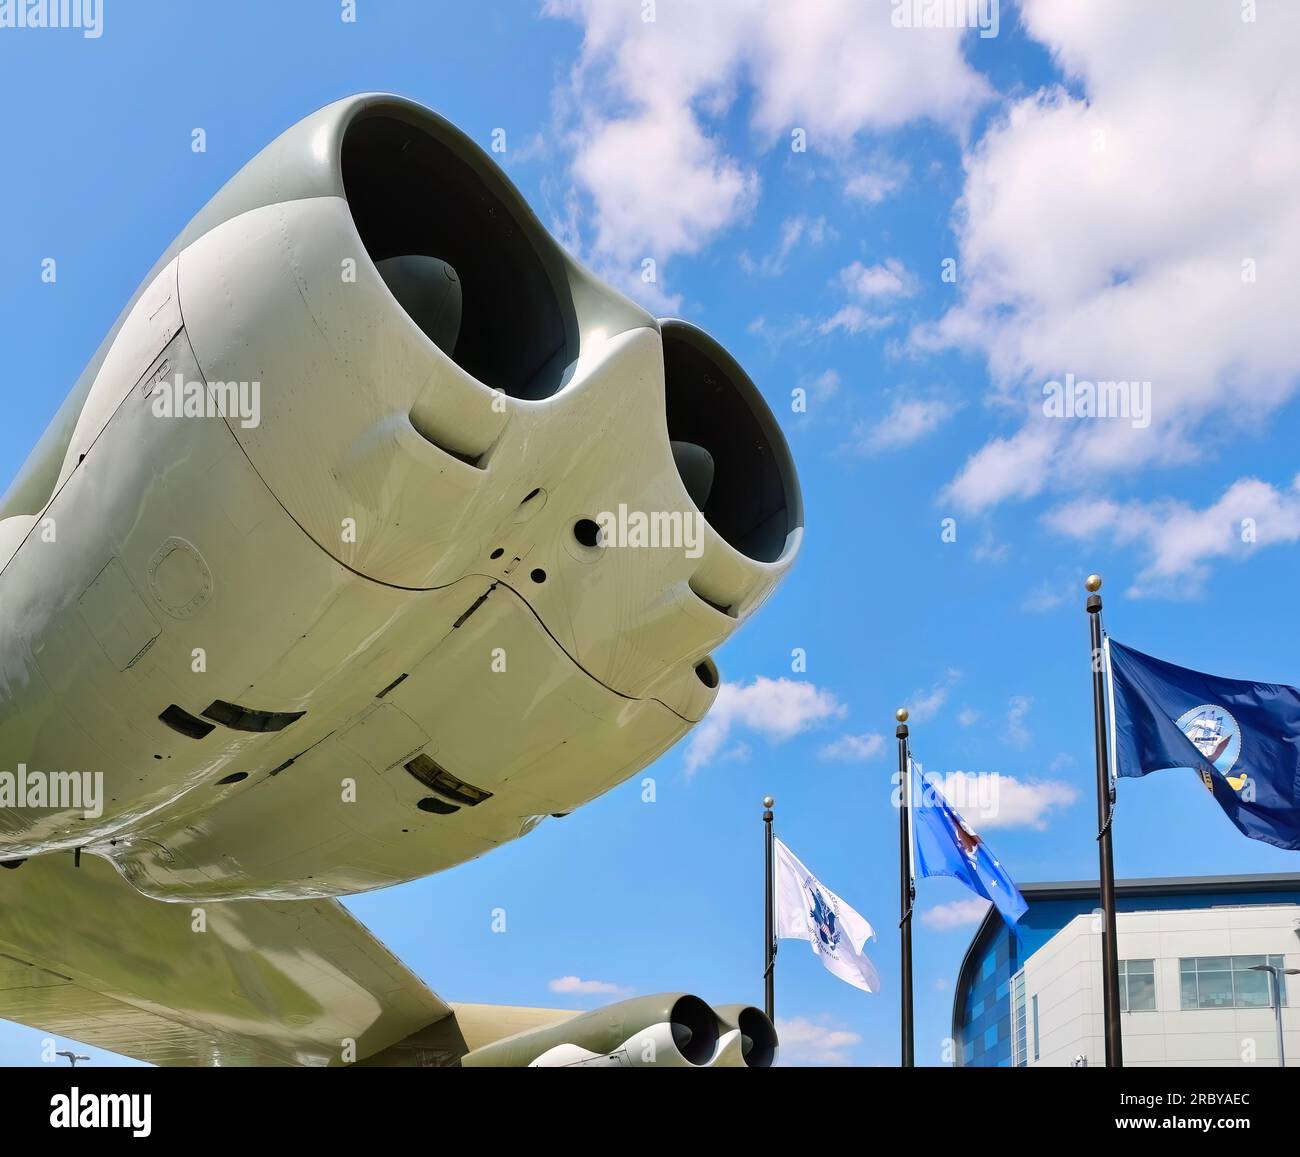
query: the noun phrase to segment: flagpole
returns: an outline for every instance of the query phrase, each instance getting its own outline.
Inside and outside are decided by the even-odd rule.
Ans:
[[[1102,585],[1101,575],[1091,574],[1084,585],[1089,594],[1085,606],[1089,617],[1094,708],[1094,740],[1096,756],[1099,866],[1101,901],[1104,924],[1102,941],[1105,1062],[1108,1067],[1123,1067],[1118,977],[1118,959],[1111,823],[1114,800],[1109,765],[1105,657],[1101,620],[1102,600],[1098,592]]]
[[[772,830],[774,798],[769,795],[763,798],[763,806],[765,865],[764,904],[764,1003],[766,1016],[775,1023],[774,1004],[774,971],[776,951],[773,922],[774,918],[773,835]]]
[[[909,774],[907,708],[900,708],[896,713],[901,795],[900,802],[900,931],[901,937],[900,960],[901,982],[901,1066],[914,1068],[913,1000],[912,995],[912,903],[914,891],[911,870],[911,844],[910,829],[911,787]]]

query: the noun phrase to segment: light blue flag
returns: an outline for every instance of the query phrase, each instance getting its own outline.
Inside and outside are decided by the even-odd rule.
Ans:
[[[1012,929],[1027,910],[1027,904],[1004,868],[981,838],[948,803],[934,781],[921,776],[918,797],[911,807],[915,845],[915,875],[919,878],[947,875],[960,881],[976,894],[989,900]]]

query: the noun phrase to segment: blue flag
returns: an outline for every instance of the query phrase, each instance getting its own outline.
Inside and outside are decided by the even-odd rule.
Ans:
[[[1116,767],[1118,775],[1135,778],[1166,767],[1195,769],[1234,825],[1246,836],[1289,850],[1300,850],[1300,692],[1292,687],[1216,677],[1177,666],[1108,641]]]
[[[1012,929],[1027,910],[1027,904],[1006,871],[984,842],[950,805],[934,782],[921,776],[920,799],[912,805],[917,877],[950,876],[960,881],[976,894],[989,900]]]

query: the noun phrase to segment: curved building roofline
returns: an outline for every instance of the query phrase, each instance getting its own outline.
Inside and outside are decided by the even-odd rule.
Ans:
[[[1230,894],[1238,892],[1300,891],[1300,873],[1261,873],[1212,876],[1150,877],[1115,880],[1116,897],[1133,897],[1220,892]],[[1071,899],[1100,895],[1100,883],[1096,880],[1056,881],[1017,884],[1018,889],[1027,900]],[[951,1021],[952,1040],[959,1041],[958,1013],[972,956],[983,943],[992,925],[1001,922],[1001,915],[991,904],[963,955],[954,987]]]

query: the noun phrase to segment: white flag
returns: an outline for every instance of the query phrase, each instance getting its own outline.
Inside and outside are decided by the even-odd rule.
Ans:
[[[775,894],[775,929],[777,937],[807,940],[828,970],[841,979],[869,993],[879,991],[880,983],[876,970],[862,950],[866,941],[874,937],[874,931],[868,921],[813,876],[809,871],[779,839],[774,839],[776,863]]]

